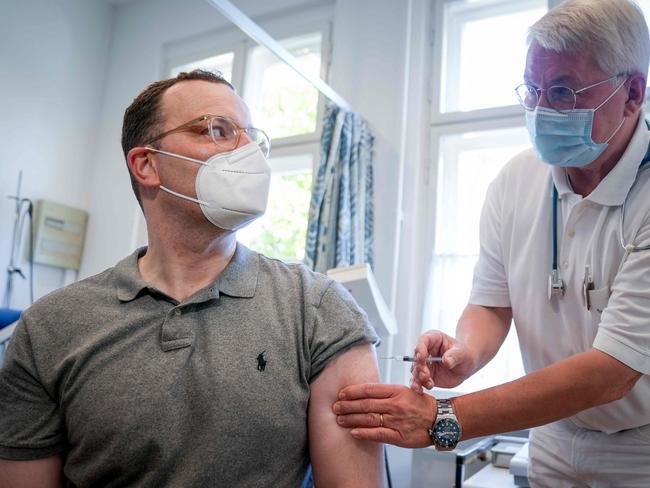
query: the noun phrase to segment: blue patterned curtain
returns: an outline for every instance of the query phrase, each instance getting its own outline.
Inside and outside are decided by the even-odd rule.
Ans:
[[[305,257],[305,264],[316,271],[324,273],[331,268],[366,263],[373,264],[374,219],[373,212],[373,136],[366,122],[357,114],[346,111],[337,106],[330,105],[327,110],[322,131],[320,164],[314,179],[309,215]]]

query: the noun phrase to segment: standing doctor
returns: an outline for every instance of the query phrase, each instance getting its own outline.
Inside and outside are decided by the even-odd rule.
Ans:
[[[650,172],[650,135],[643,110],[650,48],[648,29],[641,10],[629,0],[568,0],[549,12],[531,27],[523,84],[515,90],[526,111],[526,123],[534,148],[513,158],[491,185],[485,202],[480,225],[481,248],[469,302],[458,323],[455,339],[433,330],[420,338],[415,349],[419,359],[414,369],[413,388],[376,384],[356,385],[343,389],[333,407],[340,425],[352,428],[352,436],[409,447],[421,447],[433,444],[440,449],[453,448],[459,440],[531,427],[529,476],[532,487],[648,487],[650,482]],[[441,401],[420,392],[421,386],[453,388],[484,366],[497,353],[514,319],[527,375],[507,384]],[[444,355],[443,363],[429,366],[423,361],[427,355]]]

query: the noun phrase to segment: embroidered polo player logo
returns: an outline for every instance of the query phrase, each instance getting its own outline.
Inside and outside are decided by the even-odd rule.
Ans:
[[[257,367],[258,371],[263,372],[265,369],[267,362],[264,357],[265,350],[264,352],[263,350],[257,357]]]

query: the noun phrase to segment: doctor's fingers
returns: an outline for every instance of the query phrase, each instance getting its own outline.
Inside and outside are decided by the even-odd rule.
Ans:
[[[433,422],[435,407],[435,398],[425,394],[416,392],[404,386],[396,385],[385,385],[393,387],[397,394],[390,398],[379,399],[367,398],[352,400],[337,401],[333,406],[334,413],[338,415],[359,414],[375,413],[384,415],[388,414],[401,422],[410,420],[420,424],[426,428]]]
[[[352,400],[368,398],[389,398],[400,393],[401,386],[397,385],[374,383],[366,383],[362,384],[350,385],[340,390],[338,398],[340,400]]]
[[[428,429],[432,425],[422,418],[413,415],[395,416],[387,413],[381,414],[367,413],[369,414],[358,414],[340,415],[336,417],[336,422],[342,427],[349,429],[390,429],[399,432],[401,439],[411,438],[414,443],[423,442],[429,442],[428,435]]]
[[[362,414],[357,414],[338,415],[336,418],[338,424],[343,427],[348,428],[391,428],[391,421],[392,417],[388,414],[376,413],[368,413]]]
[[[407,440],[403,438],[399,432],[395,430],[387,428],[355,428],[350,432],[353,437],[358,440],[362,440],[371,441],[395,445],[401,447],[408,448],[421,447],[425,447],[426,445],[419,446],[407,444]]]
[[[449,343],[451,338],[442,332],[435,330],[431,330],[420,336],[416,344],[415,349],[416,362],[423,365],[429,355],[438,356],[443,354],[446,349],[445,345]]]
[[[376,399],[367,399],[353,400],[340,400],[334,403],[333,408],[333,412],[337,415],[360,414],[384,414],[389,412],[391,408],[386,400]]]
[[[356,428],[351,430],[351,434],[355,439],[362,440],[367,440],[384,443],[406,448],[420,448],[428,446],[432,444],[431,440],[426,431],[413,432],[405,434],[396,430],[387,428]]]
[[[435,366],[431,367],[427,366],[418,366],[413,369],[411,377],[411,388],[417,391],[423,387],[429,389],[433,388],[435,385],[435,374],[432,370]]]

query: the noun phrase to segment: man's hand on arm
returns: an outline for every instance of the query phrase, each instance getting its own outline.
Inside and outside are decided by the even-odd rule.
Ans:
[[[351,429],[350,434],[355,438],[387,443],[406,448],[415,448],[426,447],[432,443],[428,431],[436,417],[436,399],[428,394],[399,385],[369,383],[348,386],[340,392],[338,401],[332,407],[337,416],[337,422],[342,426]],[[381,413],[383,422],[381,426],[377,417]]]
[[[338,425],[331,407],[336,400],[340,389],[351,384],[379,381],[379,375],[373,346],[368,344],[353,347],[341,354],[330,362],[312,384],[308,416],[309,424],[310,454],[316,486],[357,487],[377,487],[384,486],[382,445],[353,438],[346,429]]]
[[[63,455],[57,455],[37,460],[23,461],[0,459],[0,488],[60,488],[64,486],[63,479]]]

